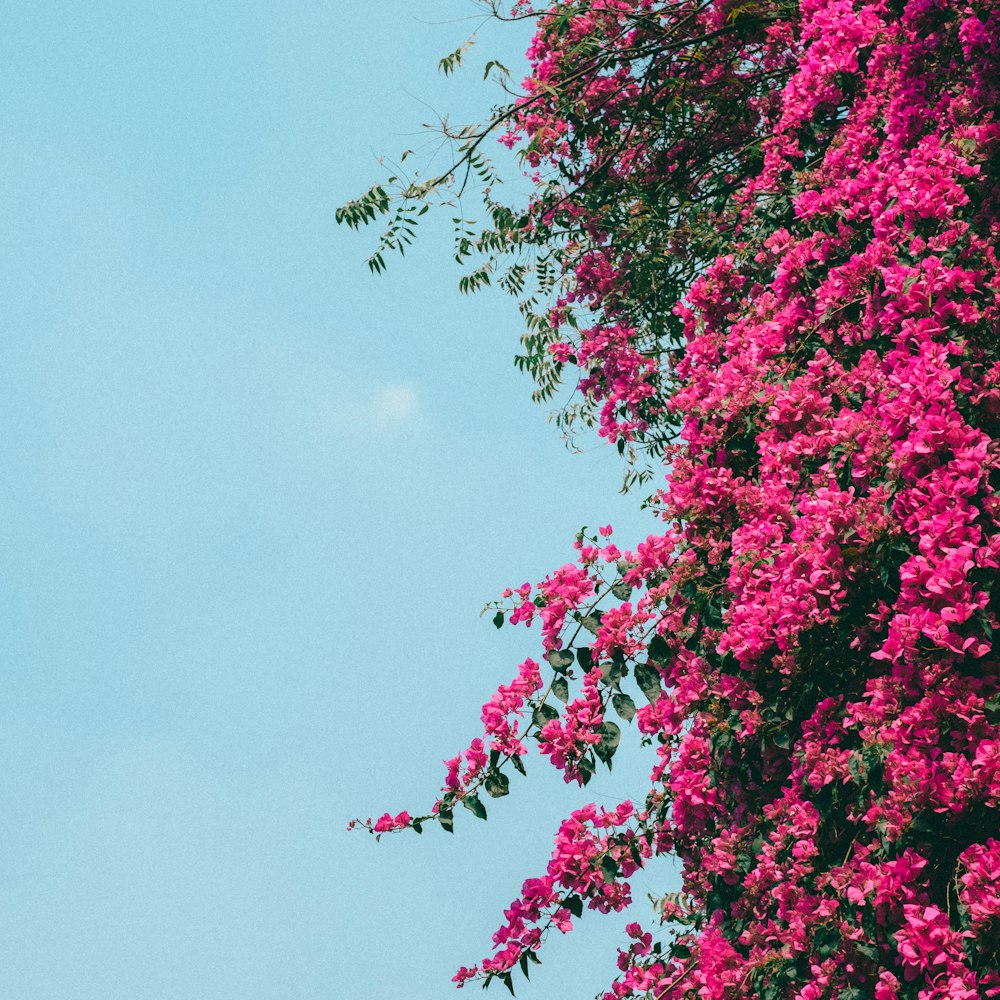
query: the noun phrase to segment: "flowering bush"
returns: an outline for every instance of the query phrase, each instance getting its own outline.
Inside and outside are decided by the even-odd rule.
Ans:
[[[428,182],[375,189],[341,211],[352,226],[394,212],[373,268],[431,199],[447,200],[469,171],[481,178],[488,223],[459,233],[458,258],[480,255],[467,288],[496,277],[522,300],[528,327],[521,359],[546,399],[569,373],[582,398],[563,417],[592,424],[630,460],[632,485],[659,471],[662,532],[621,551],[606,530],[576,538],[577,559],[536,584],[508,590],[494,609],[496,625],[540,622],[544,668],[529,658],[483,707],[483,737],[449,762],[442,794],[427,815],[398,814],[364,824],[377,833],[436,822],[451,830],[457,804],[485,818],[482,796],[504,797],[532,742],[569,781],[584,784],[613,757],[623,733],[613,717],[632,722],[651,753],[650,790],[644,802],[578,809],[561,824],[547,871],[527,879],[494,938],[493,954],[456,974],[457,984],[526,972],[551,929],[566,933],[585,910],[620,911],[631,902],[629,878],[653,858],[672,851],[683,863],[683,892],[661,900],[649,929],[633,923],[606,998],[953,998],[1000,997],[1000,657],[994,647],[1000,572],[1000,120],[1000,5],[987,0],[704,0],[574,0],[533,7],[521,0],[505,16],[537,19],[523,92],[483,127],[456,134],[457,168]],[[535,188],[530,203],[514,210],[493,200],[494,170],[480,150],[490,134],[520,152]]]

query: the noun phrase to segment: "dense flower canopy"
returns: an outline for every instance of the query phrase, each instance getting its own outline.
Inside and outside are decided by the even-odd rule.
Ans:
[[[458,803],[485,816],[480,793],[504,796],[532,741],[567,780],[585,784],[623,736],[612,715],[633,724],[650,750],[650,790],[645,802],[578,809],[561,824],[547,871],[526,879],[486,957],[455,980],[505,978],[532,961],[551,928],[566,932],[585,909],[620,911],[631,901],[629,877],[658,855],[673,852],[683,861],[683,893],[660,900],[655,926],[628,925],[630,941],[604,998],[953,998],[1000,997],[1000,659],[994,645],[1000,572],[1000,120],[1000,5],[989,0],[593,1],[514,6],[507,16],[536,18],[530,74],[517,98],[481,130],[459,134],[459,171],[402,190],[395,220],[408,219],[469,168],[482,178],[490,226],[460,235],[458,256],[485,255],[470,284],[497,276],[524,299],[529,326],[522,358],[546,399],[561,378],[577,386],[582,402],[570,411],[647,471],[656,470],[662,531],[623,551],[606,530],[577,537],[577,560],[504,595],[494,621],[541,626],[542,650],[483,706],[483,737],[449,762],[441,796],[427,816],[387,815],[370,826],[377,832],[438,822],[450,829]],[[498,204],[480,143],[491,134],[521,152],[535,188],[530,204],[517,210]],[[352,225],[390,211],[394,200],[380,187],[343,210]]]

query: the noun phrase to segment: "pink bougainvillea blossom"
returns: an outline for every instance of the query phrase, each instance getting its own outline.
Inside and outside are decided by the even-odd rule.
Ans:
[[[546,362],[571,371],[599,434],[623,451],[645,445],[662,475],[651,501],[663,526],[630,549],[610,543],[610,526],[578,536],[575,561],[503,595],[494,622],[541,626],[540,652],[482,708],[483,735],[447,763],[446,784],[431,816],[386,815],[368,827],[379,833],[439,818],[449,829],[458,803],[485,817],[480,791],[500,799],[533,743],[568,782],[587,783],[630,725],[650,751],[650,783],[644,803],[576,809],[559,828],[548,867],[526,881],[494,937],[494,953],[456,974],[456,984],[505,976],[534,959],[550,929],[567,932],[586,909],[617,913],[631,901],[630,877],[670,852],[682,863],[682,892],[661,900],[650,929],[630,922],[606,998],[966,1000],[1000,997],[1000,596],[1000,6],[988,0],[765,0],[753,4],[602,0],[515,6],[514,14],[537,16],[524,94],[503,119],[502,143],[521,150],[540,180],[519,232],[557,232],[561,283],[555,292]],[[665,310],[653,286],[672,266],[691,278]]]

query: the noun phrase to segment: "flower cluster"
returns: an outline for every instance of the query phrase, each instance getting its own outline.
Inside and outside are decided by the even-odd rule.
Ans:
[[[627,880],[640,866],[649,849],[630,824],[641,824],[646,817],[636,815],[631,802],[625,802],[613,811],[600,810],[593,804],[575,811],[559,826],[551,859],[543,876],[525,880],[519,897],[504,912],[506,922],[492,937],[498,952],[476,966],[459,970],[453,980],[460,986],[480,972],[489,975],[506,974],[519,962],[527,962],[538,948],[545,932],[552,926],[565,934],[573,928],[572,917],[582,915],[584,899],[588,908],[606,913],[621,911],[631,903],[631,889]]]
[[[710,0],[702,4],[653,0],[564,1],[540,8],[525,95],[505,121],[504,142],[522,149],[540,188],[519,230],[556,243],[562,283],[547,351],[560,370],[577,366],[579,391],[595,407],[601,435],[616,443],[646,440],[666,479],[652,499],[663,529],[625,553],[597,537],[578,543],[578,561],[506,595],[495,622],[542,623],[542,646],[553,677],[547,688],[533,661],[483,709],[486,738],[452,761],[438,813],[450,826],[451,805],[485,788],[506,795],[505,759],[519,767],[529,735],[567,779],[587,783],[599,761],[609,763],[622,732],[609,716],[635,723],[652,755],[649,793],[642,809],[578,810],[561,827],[546,875],[528,880],[494,939],[497,953],[455,979],[505,977],[532,958],[551,926],[565,932],[586,906],[606,913],[626,905],[629,874],[669,851],[682,860],[684,902],[660,906],[663,941],[634,923],[607,998],[966,1000],[1000,995],[1000,656],[993,637],[1000,620],[1000,6],[990,0]]]

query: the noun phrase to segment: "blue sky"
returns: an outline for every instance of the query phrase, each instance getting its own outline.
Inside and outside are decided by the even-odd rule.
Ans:
[[[0,324],[0,645],[5,655],[0,687],[0,995],[7,1000],[291,1000],[364,996],[450,997],[452,970],[479,958],[522,878],[543,868],[557,820],[576,804],[642,792],[635,760],[580,794],[537,767],[483,823],[461,816],[454,839],[436,830],[375,842],[344,827],[351,816],[426,807],[441,781],[441,762],[475,735],[480,703],[538,643],[530,632],[495,631],[478,610],[506,585],[538,578],[567,559],[579,526],[614,521],[625,544],[654,527],[635,499],[616,496],[621,471],[611,448],[568,454],[511,363],[520,324],[513,304],[498,295],[461,298],[446,224],[431,221],[414,253],[377,279],[362,264],[374,233],[352,234],[334,225],[334,208],[378,177],[376,155],[414,145],[414,128],[437,110],[475,118],[493,99],[475,67],[496,56],[518,66],[524,30],[483,29],[468,73],[445,81],[434,67],[475,28],[471,3],[347,5],[326,0],[75,3],[40,0],[8,9],[0,42]],[[593,995],[609,979],[623,921],[593,916],[569,939],[553,942],[528,997],[561,1000]],[[650,877],[638,893],[671,887]]]

